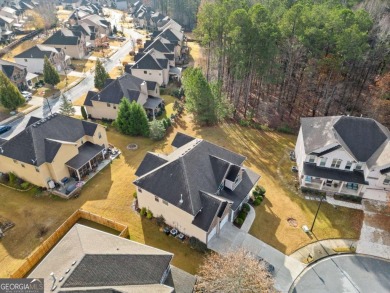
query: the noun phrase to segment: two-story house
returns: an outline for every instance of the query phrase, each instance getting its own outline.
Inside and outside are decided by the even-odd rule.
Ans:
[[[115,120],[117,117],[120,103],[123,98],[127,98],[130,102],[134,101],[143,106],[149,116],[154,117],[161,111],[163,110],[163,101],[160,97],[159,86],[154,82],[147,82],[141,79],[126,73],[116,79],[107,79],[105,86],[100,92],[89,91],[84,103],[85,108],[89,116],[96,119],[106,119]]]
[[[26,66],[28,72],[37,73],[43,73],[44,58],[47,57],[58,72],[63,71],[71,62],[70,57],[66,55],[64,50],[59,48],[55,48],[44,45],[36,45],[15,56],[14,57],[15,62],[22,65]]]
[[[169,70],[170,68],[169,61],[164,54],[159,52],[154,49],[150,49],[147,53],[138,53],[135,57],[136,64],[130,65],[125,66],[125,71],[141,79],[148,81],[152,81],[158,83],[159,86],[166,86],[169,81]]]
[[[11,41],[14,37],[13,24],[17,22],[12,18],[7,17],[3,15],[0,15],[0,28],[2,32],[1,35],[2,38],[1,39],[2,42],[7,42]]]
[[[103,160],[108,144],[105,127],[95,123],[84,121],[55,113],[43,119],[31,117],[25,129],[21,132],[7,141],[1,143],[0,148],[0,172],[7,173],[12,172],[17,176],[37,186],[48,187],[54,182],[59,182],[65,177],[73,177],[79,180],[95,166]]]
[[[342,200],[334,200],[333,196],[338,199],[343,199],[344,195],[358,199],[364,199],[383,200],[390,196],[390,133],[388,129],[373,119],[368,118],[345,116],[333,116],[330,117],[301,118],[301,126],[295,149],[299,178],[299,182],[301,187],[325,192],[332,202],[342,205]]]
[[[171,145],[176,149],[168,155],[148,152],[135,174],[138,178],[133,182],[136,187],[139,208],[144,207],[152,211],[154,216],[163,216],[167,224],[173,226],[186,235],[195,237],[207,244],[214,235],[219,234],[223,225],[234,220],[243,203],[247,202],[252,190],[259,180],[260,176],[243,165],[246,158],[240,155],[202,139],[195,138],[178,132]]]
[[[76,24],[80,25],[84,23],[88,25],[89,26],[94,26],[99,34],[106,36],[108,36],[112,34],[112,32],[111,23],[104,18],[98,15],[94,14],[92,14],[78,20]]]
[[[53,47],[57,49],[59,48],[64,50],[65,54],[75,59],[81,59],[85,57],[87,53],[87,50],[85,36],[82,32],[76,32],[66,28],[63,28],[57,31],[44,42],[43,41],[43,45]]]
[[[16,63],[0,59],[0,69],[10,80],[20,91],[24,90],[28,87],[26,78],[27,76],[27,71],[26,66],[21,65]]]
[[[89,26],[85,23],[83,23],[79,25],[74,25],[69,28],[72,31],[76,34],[83,34],[85,37],[85,42],[87,49],[92,48],[98,47],[102,46],[103,43],[108,42],[108,36],[104,35],[103,36],[99,33],[95,26]]]

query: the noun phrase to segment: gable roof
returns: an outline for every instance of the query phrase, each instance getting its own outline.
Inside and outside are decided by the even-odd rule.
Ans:
[[[157,70],[161,70],[163,69],[160,64],[151,54],[152,50],[150,50],[139,59],[131,68],[132,69],[142,69]]]
[[[0,9],[2,10],[0,11],[8,12],[6,13],[16,14],[16,10],[12,8],[8,7],[4,7]]]
[[[181,147],[190,142],[196,139],[193,137],[180,132],[178,132],[173,140],[171,144],[172,146],[177,148]]]
[[[110,79],[106,80],[105,87],[98,93],[93,92],[89,91],[85,100],[84,105],[92,106],[92,101],[98,101],[107,103],[120,104],[121,100],[125,97],[131,101],[137,101],[141,91],[141,86],[145,81],[132,75],[126,73],[120,77],[116,79]]]
[[[110,289],[114,292],[123,292],[120,288],[127,288],[126,292],[142,292],[141,288],[149,292],[154,292],[152,285],[162,285],[165,280],[167,270],[170,265],[173,255],[167,252],[120,237],[78,224],[75,224],[69,231],[54,247],[51,251],[28,276],[34,278],[39,277],[44,279],[45,292],[49,291],[53,283],[50,276],[52,271],[58,279],[64,276],[64,281],[55,283],[61,292],[73,291],[86,292],[92,289]],[[155,292],[170,292],[173,288],[169,290]],[[63,274],[69,268],[69,273]]]
[[[97,124],[57,114],[53,114],[46,118],[40,120],[31,124],[33,120],[30,119],[28,126],[21,132],[2,145],[3,152],[2,155],[32,165],[40,166],[43,162],[52,162],[60,146],[58,141],[75,142],[85,135],[92,136],[97,128]]]
[[[147,88],[150,92],[151,91],[155,90],[158,84],[156,83],[158,82],[148,81],[147,82]]]
[[[6,60],[0,59],[0,66],[2,70],[9,78],[11,77],[13,73],[15,68],[17,68],[21,70],[25,70],[27,67],[23,65],[21,65],[17,63],[11,62]]]
[[[158,38],[157,37],[154,41],[149,44],[147,48],[144,49],[145,52],[153,48],[154,49],[162,53],[171,53],[172,51],[165,46],[165,44],[161,42],[162,41]]]
[[[147,173],[153,170],[167,162],[167,160],[157,155],[150,152],[148,152],[138,168],[135,173],[136,176],[142,176]]]
[[[43,44],[48,45],[78,45],[80,41],[80,37],[75,35],[71,30],[67,29],[61,29],[53,34],[53,35],[46,40]]]
[[[194,138],[178,133],[174,140],[175,144],[181,146],[167,157],[167,162],[159,166],[155,169],[139,177],[133,184],[161,198],[192,215],[196,216],[200,210],[204,208],[209,204],[214,206],[202,214],[206,219],[197,219],[197,223],[206,231],[208,230],[207,223],[211,223],[210,217],[216,210],[214,199],[217,198],[218,202],[223,202],[227,200],[232,203],[232,208],[237,208],[238,206],[247,195],[259,178],[259,175],[247,169],[243,168],[243,180],[234,191],[229,191],[225,188],[218,192],[220,184],[226,172],[231,165],[241,166],[245,159],[245,157],[206,141]],[[192,139],[185,144],[181,144],[187,139]],[[203,194],[213,195],[208,203],[209,196]]]
[[[49,58],[52,54],[58,54],[60,51],[55,48],[49,46],[41,45],[36,45],[31,48],[13,57],[16,58],[32,58],[43,59],[45,56]]]
[[[200,191],[199,190],[199,195],[201,203],[202,208],[201,209],[196,215],[192,223],[193,224],[203,230],[207,232],[212,223],[212,222],[217,215],[219,211],[221,206],[226,202],[220,200],[204,192]]]

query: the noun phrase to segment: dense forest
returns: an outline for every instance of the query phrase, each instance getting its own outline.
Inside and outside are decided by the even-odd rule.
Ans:
[[[299,118],[303,116],[349,115],[373,117],[390,127],[390,2],[386,0],[311,0],[240,0],[201,0],[197,16],[197,26],[194,32],[202,47],[202,51],[206,61],[202,69],[208,81],[218,82],[222,92],[234,107],[235,119],[251,120],[274,127],[287,126],[295,130],[299,125]],[[176,2],[185,5],[195,4],[196,1],[172,1],[168,3]]]

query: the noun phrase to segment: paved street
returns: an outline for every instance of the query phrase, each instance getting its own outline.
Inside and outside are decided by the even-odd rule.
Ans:
[[[285,255],[269,245],[238,228],[229,222],[224,225],[219,236],[213,237],[209,243],[209,248],[217,252],[222,253],[242,248],[262,258],[275,267],[274,278],[275,276],[275,288],[282,292],[287,292],[295,279],[302,271],[305,267],[305,265],[295,259]]]
[[[296,281],[290,291],[294,293],[310,293],[314,292],[319,293],[354,292],[390,292],[390,261],[363,255],[339,255],[326,258],[315,263],[307,268]]]

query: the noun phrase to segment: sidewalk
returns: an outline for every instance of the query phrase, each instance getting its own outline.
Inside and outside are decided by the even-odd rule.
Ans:
[[[251,205],[249,205],[250,209],[249,213],[248,213],[246,218],[242,226],[241,225],[241,230],[248,233],[255,219],[256,215],[254,209]]]

